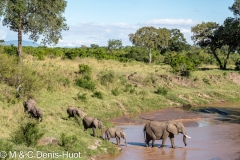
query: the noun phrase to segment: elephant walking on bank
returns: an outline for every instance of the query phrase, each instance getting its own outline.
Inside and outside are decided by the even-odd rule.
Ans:
[[[70,107],[67,109],[68,117],[68,118],[73,117],[76,115],[80,117],[82,117],[86,114],[81,110],[83,109],[75,107]]]
[[[84,130],[85,132],[88,128],[92,128],[93,132],[93,136],[96,137],[96,128],[102,129],[101,130],[101,137],[103,133],[103,123],[98,119],[93,117],[87,116],[85,116],[82,121],[83,122]]]
[[[110,138],[116,138],[117,145],[120,145],[120,138],[123,138],[125,141],[125,145],[127,146],[126,140],[126,136],[125,131],[124,133],[121,129],[117,128],[108,128],[105,132],[105,138],[106,140],[110,140]]]
[[[41,110],[41,109],[36,106],[36,101],[32,99],[30,99],[26,101],[23,103],[24,108],[24,112],[26,112],[31,115],[29,116],[32,118],[40,119],[40,122],[44,121],[43,120],[43,114]]]
[[[186,137],[190,138],[191,137],[187,136],[186,130],[184,126],[181,122],[171,121],[163,122],[151,121],[153,122],[148,122],[144,127],[144,133],[146,145],[147,148],[149,145],[149,143],[152,139],[152,147],[155,147],[155,140],[159,140],[162,139],[162,145],[159,147],[164,147],[164,146],[168,136],[169,137],[171,142],[171,147],[174,148],[175,148],[174,139],[174,135],[181,133],[183,134],[183,141],[186,147],[187,143],[186,142]]]

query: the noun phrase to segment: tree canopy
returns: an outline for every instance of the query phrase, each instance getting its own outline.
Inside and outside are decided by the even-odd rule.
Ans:
[[[68,30],[68,25],[67,27],[65,16],[64,18],[62,14],[64,13],[67,3],[65,0],[0,0],[0,14],[3,18],[3,26],[7,26],[13,31],[18,33],[18,56],[21,56],[22,48],[22,34],[28,34],[30,39],[36,42],[42,37],[41,43],[44,45],[49,44],[57,44],[60,38],[62,38],[61,34],[62,30]]]
[[[143,27],[137,30],[135,34],[129,34],[129,40],[136,46],[140,46],[147,49],[148,50],[149,58],[149,63],[151,63],[152,59],[151,49],[158,48],[164,48],[168,46],[169,33],[167,29],[166,28],[162,28],[156,29],[157,28],[150,26],[152,27]]]

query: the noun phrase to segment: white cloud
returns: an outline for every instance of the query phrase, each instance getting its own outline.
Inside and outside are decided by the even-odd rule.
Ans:
[[[145,24],[160,25],[190,25],[192,26],[198,23],[196,22],[195,22],[191,19],[171,19],[167,18],[165,19],[156,19],[150,20],[146,22],[145,23]]]
[[[170,29],[176,28],[181,30],[188,42],[188,43],[192,43],[191,38],[191,27],[198,23],[191,19],[172,19],[166,18],[168,19],[153,19],[142,23],[134,24],[130,24],[122,22],[109,24],[104,23],[84,22],[78,23],[74,25],[69,26],[69,31],[62,31],[62,38],[57,45],[58,46],[63,47],[67,46],[72,47],[77,46],[75,47],[79,47],[82,45],[90,46],[92,44],[96,44],[100,46],[107,46],[108,40],[111,39],[121,39],[124,46],[128,45],[132,45],[130,41],[128,36],[130,33],[134,33],[140,28],[146,26],[153,26],[157,28],[159,27],[163,28],[164,27]],[[17,33],[10,31],[9,28],[4,27],[0,26],[0,39],[15,40],[17,39]],[[28,35],[23,35],[23,40],[28,40]]]

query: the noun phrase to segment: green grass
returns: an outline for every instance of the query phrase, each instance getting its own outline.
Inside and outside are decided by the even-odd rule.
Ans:
[[[0,82],[0,111],[2,116],[0,117],[1,125],[0,140],[9,141],[12,133],[18,130],[20,124],[29,117],[24,114],[22,102],[30,95],[36,100],[37,106],[42,109],[44,116],[43,122],[38,125],[44,132],[43,137],[53,137],[61,140],[61,134],[65,134],[67,137],[76,136],[76,142],[66,149],[70,151],[80,151],[83,159],[88,159],[97,155],[104,154],[116,154],[119,153],[114,144],[104,141],[99,137],[91,137],[92,130],[83,131],[83,127],[80,118],[77,122],[74,118],[67,119],[66,109],[70,106],[76,106],[82,108],[87,115],[99,118],[104,124],[105,128],[113,126],[108,119],[128,114],[133,115],[140,113],[163,108],[181,106],[185,104],[199,105],[204,104],[224,102],[239,102],[240,85],[236,83],[230,75],[234,75],[236,78],[240,76],[239,72],[231,71],[223,71],[215,69],[202,71],[196,71],[188,78],[179,77],[170,72],[170,67],[166,65],[161,65],[147,64],[136,62],[121,63],[113,60],[98,60],[91,58],[77,58],[73,60],[63,60],[59,58],[39,60],[31,56],[24,55],[23,62],[23,66],[27,66],[35,75],[29,79],[33,81],[37,77],[36,85],[41,83],[41,87],[36,90],[29,91],[29,94],[23,94],[18,101],[14,96],[15,86],[10,86],[3,82]],[[79,75],[79,65],[84,66],[89,66],[91,71],[91,78],[96,84],[96,90],[90,90],[76,85],[75,82]],[[12,144],[12,150],[30,150],[35,151],[40,150],[62,152],[67,147],[58,146],[54,147],[49,145],[43,146],[28,147],[24,145],[20,145]],[[211,85],[203,81],[205,77]],[[93,144],[97,149],[90,149]],[[93,143],[100,141],[98,145]]]

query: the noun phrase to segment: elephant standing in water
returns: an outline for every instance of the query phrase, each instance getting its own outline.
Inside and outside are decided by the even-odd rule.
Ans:
[[[105,132],[105,138],[106,140],[110,140],[110,138],[116,138],[117,144],[118,145],[120,145],[120,138],[123,138],[125,141],[125,145],[127,146],[126,140],[126,136],[125,131],[124,133],[121,129],[117,128],[108,128]]]
[[[186,130],[183,124],[180,122],[171,121],[163,122],[151,121],[153,122],[148,122],[144,127],[144,133],[146,145],[147,148],[149,145],[149,141],[153,140],[152,141],[152,147],[155,147],[155,140],[159,140],[162,139],[162,145],[159,147],[164,147],[164,146],[168,136],[169,137],[171,141],[171,147],[174,148],[175,148],[174,139],[174,135],[178,135],[176,134],[181,133],[183,134],[183,141],[186,147],[187,143],[186,142],[186,137],[190,138],[190,137],[186,135]]]
[[[98,119],[93,117],[87,116],[85,116],[82,121],[84,126],[84,130],[85,132],[88,128],[92,128],[93,132],[93,136],[96,137],[96,128],[102,129],[101,130],[101,135],[102,137],[103,130],[103,126],[102,122]]]
[[[40,108],[36,107],[36,101],[32,99],[30,99],[26,101],[23,103],[24,108],[24,112],[28,112],[30,114],[31,118],[41,119],[40,120],[41,123],[43,119],[43,114]]]
[[[68,117],[68,118],[73,117],[76,115],[80,117],[82,117],[86,114],[81,110],[83,109],[75,107],[70,107],[67,109]]]

